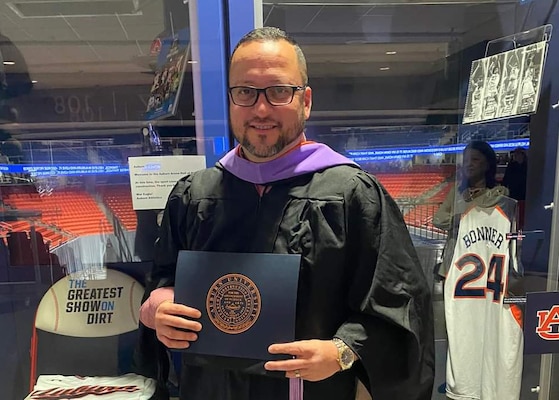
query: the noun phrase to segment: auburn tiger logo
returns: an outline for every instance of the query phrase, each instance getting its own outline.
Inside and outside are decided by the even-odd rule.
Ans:
[[[536,328],[536,332],[542,339],[547,340],[559,340],[559,305],[555,305],[549,310],[542,310],[537,312],[538,320],[538,325]]]

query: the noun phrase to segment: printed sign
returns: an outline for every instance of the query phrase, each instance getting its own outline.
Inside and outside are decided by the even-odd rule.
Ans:
[[[191,173],[206,167],[205,156],[176,155],[178,156],[155,156],[129,157],[129,169],[133,207],[134,210],[151,210],[164,209],[169,195],[178,180]]]
[[[135,330],[138,326],[139,310],[144,289],[136,280],[120,272],[107,269],[105,279],[85,279],[79,274],[72,274],[65,277],[54,284],[43,297],[38,308],[35,324],[37,328],[48,332],[77,337],[96,337],[111,336]]]

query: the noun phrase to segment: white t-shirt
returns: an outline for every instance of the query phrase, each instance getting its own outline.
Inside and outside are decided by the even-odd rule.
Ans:
[[[155,392],[156,384],[155,380],[134,374],[127,374],[122,376],[112,377],[88,377],[53,375],[41,375],[38,379],[33,391],[27,396],[25,400],[64,400],[76,398],[82,400],[147,400],[151,398]]]

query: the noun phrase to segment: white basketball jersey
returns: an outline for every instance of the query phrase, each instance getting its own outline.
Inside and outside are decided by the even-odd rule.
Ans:
[[[502,304],[507,291],[509,272],[516,267],[515,243],[507,239],[507,234],[514,230],[512,213],[505,213],[499,205],[490,208],[474,207],[464,213],[461,219],[452,262],[446,278],[444,291],[445,299],[445,311],[448,340],[447,366],[446,370],[447,396],[452,399],[499,400],[518,400],[520,395],[523,355],[523,335],[520,309],[516,305]]]
[[[155,392],[156,384],[154,380],[138,375],[130,374],[114,377],[87,377],[52,375],[43,375],[39,377],[32,393],[27,396],[25,400],[52,400],[56,399],[61,400],[71,399],[96,400],[147,400],[151,398]]]

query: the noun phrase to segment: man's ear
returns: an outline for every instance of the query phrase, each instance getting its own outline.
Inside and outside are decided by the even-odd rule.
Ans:
[[[305,117],[307,120],[310,116],[312,105],[312,91],[311,87],[307,86],[305,89],[304,96]]]

